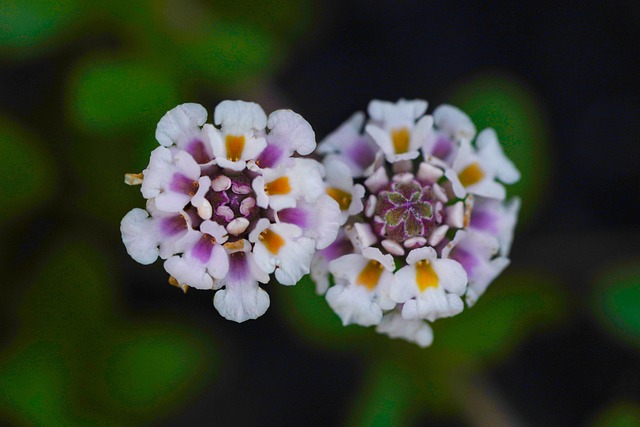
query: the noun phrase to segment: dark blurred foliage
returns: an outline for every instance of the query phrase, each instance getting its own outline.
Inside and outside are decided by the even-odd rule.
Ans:
[[[0,419],[11,425],[267,425],[592,426],[640,426],[640,185],[640,129],[636,124],[640,115],[640,7],[634,2],[448,2],[178,1],[106,2],[5,0],[0,6],[0,227],[3,296],[0,300]],[[472,309],[434,324],[435,342],[428,350],[377,335],[369,329],[342,326],[306,278],[293,289],[269,285],[272,306],[263,318],[237,325],[220,318],[211,305],[211,292],[182,292],[170,286],[160,263],[144,267],[129,259],[119,239],[119,221],[128,210],[144,205],[138,190],[122,185],[123,173],[143,170],[153,146],[155,125],[164,112],[181,102],[198,101],[211,110],[223,98],[259,101],[267,111],[291,107],[312,123],[319,140],[372,98],[395,100],[399,97],[428,99],[432,106],[451,102],[469,113],[479,128],[495,127],[508,154],[523,172],[523,180],[508,190],[524,200],[512,254],[512,265]]]

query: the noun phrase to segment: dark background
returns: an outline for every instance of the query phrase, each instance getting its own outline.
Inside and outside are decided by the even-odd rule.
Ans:
[[[3,281],[0,407],[9,425],[117,424],[122,425],[429,425],[620,426],[640,424],[640,253],[639,249],[640,155],[640,6],[635,2],[362,2],[162,2],[99,6],[53,2],[40,6],[12,2],[0,7],[0,135],[4,140],[1,225]],[[119,239],[119,219],[130,209],[144,205],[137,189],[122,185],[122,175],[145,167],[158,118],[176,104],[196,100],[210,111],[224,98],[261,102],[265,109],[292,108],[313,124],[318,141],[371,99],[427,98],[431,110],[440,103],[455,103],[470,113],[478,126],[495,126],[508,152],[522,171],[524,180],[509,192],[523,198],[523,209],[512,251],[512,265],[473,309],[435,326],[434,346],[421,350],[353,326],[342,329],[306,281],[286,290],[270,284],[271,307],[263,318],[238,325],[222,319],[211,306],[212,293],[191,291],[185,295],[168,285],[160,263],[142,267],[128,257]]]

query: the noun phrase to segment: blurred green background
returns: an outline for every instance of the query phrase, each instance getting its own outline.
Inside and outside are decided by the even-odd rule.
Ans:
[[[541,10],[536,2],[503,3],[451,2],[369,2],[144,0],[140,2],[28,1],[4,0],[0,8],[0,230],[3,295],[0,299],[0,420],[10,425],[234,425],[591,426],[640,426],[640,250],[638,170],[640,93],[636,83],[640,50],[639,8],[630,2],[591,8],[561,4]],[[239,325],[223,320],[212,307],[212,293],[190,291],[186,296],[170,285],[160,263],[144,267],[129,259],[120,240],[119,221],[128,210],[144,205],[138,190],[123,185],[123,174],[143,170],[153,147],[156,122],[167,110],[182,102],[200,102],[210,111],[224,98],[258,101],[265,109],[292,108],[313,123],[318,140],[373,98],[394,100],[402,97],[456,104],[469,113],[479,129],[493,126],[524,177],[508,191],[524,199],[510,266],[476,305],[456,318],[436,321],[434,346],[424,350],[355,326],[344,328],[306,278],[294,288],[267,286],[273,305],[262,319]]]

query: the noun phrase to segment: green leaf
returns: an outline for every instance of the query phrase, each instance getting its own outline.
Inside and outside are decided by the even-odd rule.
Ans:
[[[70,113],[79,127],[89,132],[108,138],[117,138],[121,132],[143,127],[151,136],[155,131],[155,126],[165,112],[174,107],[180,102],[175,80],[166,72],[161,64],[154,64],[135,59],[110,58],[105,56],[87,58],[78,65],[70,81]]]
[[[55,188],[57,180],[57,174],[50,154],[45,151],[41,143],[36,137],[8,119],[0,116],[0,183],[0,223],[21,216],[49,200]]]
[[[640,346],[640,262],[630,262],[611,267],[600,276],[593,291],[593,302],[596,313],[602,324],[612,333],[626,340],[636,346]]]
[[[495,128],[505,153],[515,164],[521,172],[522,178],[518,183],[507,187],[508,193],[521,196],[523,203],[521,214],[521,221],[526,221],[539,211],[550,182],[550,173],[552,160],[549,148],[549,130],[543,105],[536,94],[527,85],[515,78],[504,73],[475,76],[455,89],[449,101],[469,114],[479,131],[488,127]]]

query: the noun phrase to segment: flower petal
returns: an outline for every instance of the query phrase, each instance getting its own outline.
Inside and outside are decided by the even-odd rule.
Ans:
[[[199,127],[205,123],[207,118],[207,111],[202,105],[195,103],[185,103],[178,106],[169,111],[162,117],[157,126],[155,136],[158,142],[163,146],[168,147],[174,144],[180,145],[185,142],[187,138],[191,137],[194,133],[199,131]]]
[[[159,252],[158,246],[159,242],[159,238],[155,230],[154,224],[147,211],[137,208],[127,213],[122,220],[120,228],[123,242],[126,248],[128,253],[133,259],[141,264],[147,265],[152,263],[158,258]]]

